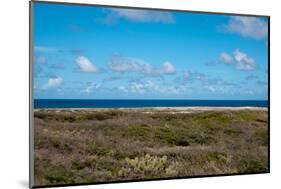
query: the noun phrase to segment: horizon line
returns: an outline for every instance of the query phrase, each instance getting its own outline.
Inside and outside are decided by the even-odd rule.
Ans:
[[[145,99],[124,99],[113,98],[99,99],[90,99],[80,98],[82,99],[76,98],[35,98],[32,100],[197,100],[208,101],[206,100],[215,101],[268,101],[268,99],[184,99],[168,98],[161,98],[155,99],[157,98]]]

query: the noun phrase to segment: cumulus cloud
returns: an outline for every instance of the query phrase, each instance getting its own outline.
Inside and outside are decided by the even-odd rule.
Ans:
[[[219,58],[220,60],[221,61],[227,64],[231,64],[233,61],[233,60],[232,56],[224,52],[222,53],[221,53]]]
[[[226,32],[239,34],[240,35],[244,37],[252,38],[258,40],[260,40],[266,38],[268,35],[268,23],[264,20],[260,18],[253,17],[237,16],[232,16],[227,24],[219,28]]]
[[[87,87],[83,90],[81,91],[86,93],[89,94],[93,92],[93,90],[98,89],[102,86],[100,84],[90,83],[89,83]]]
[[[163,68],[158,68],[152,66],[152,65],[145,63],[147,64],[143,64],[142,67],[141,72],[146,75],[151,76],[161,76],[162,73],[165,74],[162,69]]]
[[[226,64],[231,64],[235,66],[235,68],[241,70],[246,71],[250,71],[255,69],[256,67],[256,63],[254,59],[249,56],[249,55],[244,52],[243,52],[238,49],[236,49],[232,54],[232,55],[225,53],[221,53],[219,58],[221,62],[225,63]]]
[[[256,68],[256,64],[254,59],[248,56],[246,53],[242,52],[238,49],[236,49],[233,54],[235,60],[237,64],[237,68],[241,70],[249,71],[250,70],[254,70]]]
[[[176,68],[175,67],[171,62],[167,61],[163,63],[163,73],[170,74],[174,74],[176,72]]]
[[[63,78],[59,77],[53,77],[55,78],[50,78],[48,79],[47,88],[56,88],[60,86],[63,82]]]
[[[163,63],[161,67],[155,67],[149,64],[142,60],[134,58],[129,58],[118,56],[114,56],[110,61],[109,65],[108,66],[111,71],[116,72],[124,73],[129,72],[138,72],[148,76],[160,76],[164,74],[174,74],[176,73],[176,69],[174,65],[171,62],[167,61]]]
[[[136,22],[148,22],[161,23],[168,24],[176,22],[172,14],[167,12],[162,12],[150,10],[129,9],[124,9],[114,8],[116,9],[111,9],[112,13],[113,14],[109,14],[106,18],[106,22],[110,24],[111,24],[118,21],[119,18],[125,19],[129,21]]]
[[[87,58],[84,56],[78,56],[76,59],[75,63],[76,63],[80,71],[84,72],[93,73],[98,72],[98,68]]]

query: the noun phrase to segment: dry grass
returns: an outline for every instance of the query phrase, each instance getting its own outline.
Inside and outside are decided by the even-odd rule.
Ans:
[[[268,168],[268,123],[267,110],[243,110],[235,111],[231,110],[182,113],[171,112],[164,110],[150,110],[146,114],[144,109],[135,110],[115,109],[104,109],[102,110],[35,110],[35,185],[87,183],[123,180],[161,178],[168,177],[240,173],[266,172]]]

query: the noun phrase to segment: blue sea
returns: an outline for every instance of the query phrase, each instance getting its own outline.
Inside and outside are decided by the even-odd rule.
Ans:
[[[34,99],[34,108],[130,108],[153,107],[189,107],[200,106],[223,107],[241,107],[245,106],[262,107],[268,107],[268,100],[159,100],[130,100],[110,99],[106,100],[80,99]]]

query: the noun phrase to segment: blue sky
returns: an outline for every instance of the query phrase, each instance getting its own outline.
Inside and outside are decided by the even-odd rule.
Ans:
[[[212,14],[205,14],[182,12],[169,12],[146,10],[125,9],[87,6],[50,4],[44,3],[35,3],[34,10],[34,90],[35,98],[70,99],[238,99],[254,99],[263,100],[268,99],[268,48],[267,44],[268,36],[268,20],[264,17],[247,17]]]

